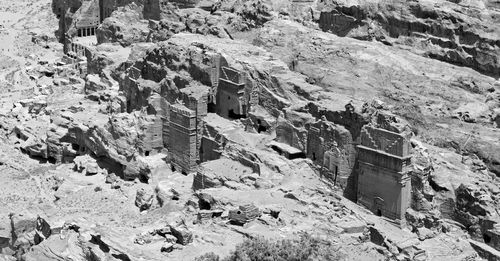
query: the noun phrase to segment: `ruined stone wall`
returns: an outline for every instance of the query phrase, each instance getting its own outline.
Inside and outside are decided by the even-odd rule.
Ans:
[[[361,159],[366,163],[378,166],[381,168],[385,168],[390,169],[394,171],[402,171],[404,167],[410,163],[408,159],[404,160],[400,158],[391,157],[391,155],[386,154],[381,151],[362,149],[364,150],[358,150],[358,158]]]
[[[177,46],[171,46],[165,49],[157,49],[148,55],[144,59],[137,62],[127,71],[127,75],[120,85],[120,89],[125,94],[127,102],[127,111],[130,112],[147,108],[148,114],[156,115],[162,123],[162,133],[163,147],[168,148],[172,159],[173,165],[181,171],[190,172],[196,162],[200,158],[201,134],[202,119],[207,115],[208,98],[210,87],[196,82],[179,73],[171,62],[174,57],[165,53],[173,50],[169,49]],[[182,103],[185,110],[193,114],[193,122],[188,123],[182,120],[184,114],[176,109],[178,102]],[[210,77],[203,69],[196,69],[191,73],[202,79]],[[181,53],[185,50],[177,50]]]
[[[80,44],[74,44],[73,42],[72,46],[72,50],[77,56],[78,57],[86,57],[86,50],[85,46],[84,46]]]
[[[241,115],[243,114],[241,100],[243,98],[244,90],[244,84],[236,84],[232,82],[224,80],[220,80],[216,96],[216,102],[217,114],[223,117],[227,118],[231,118],[230,112],[232,111],[233,114]]]
[[[220,71],[221,69],[220,75],[220,79],[223,79],[232,82],[236,84],[241,84],[245,83],[245,78],[244,73],[232,68],[225,66],[221,66]]]
[[[188,173],[192,172],[196,168],[197,154],[197,135],[196,116],[195,112],[178,103],[171,106],[170,117],[170,142],[171,162],[173,166],[183,172]]]
[[[200,145],[200,154],[199,156],[200,162],[204,162],[214,160],[220,158],[224,143],[224,136],[222,135],[212,126],[204,122],[199,125],[200,129],[200,134],[201,138]]]
[[[367,126],[361,131],[366,135],[361,135],[361,144],[368,147],[379,150],[384,151],[390,154],[402,157],[409,155],[411,146],[409,140],[397,133],[391,132],[383,129]]]
[[[360,139],[361,143],[358,147],[358,186],[357,201],[378,215],[389,217],[389,218],[399,220],[403,219],[407,208],[411,206],[411,179],[408,167],[411,163],[409,140],[404,135],[369,126],[365,126],[362,130]]]
[[[350,132],[354,141],[356,141],[360,135],[362,127],[368,123],[368,120],[366,119],[360,114],[356,112],[351,112],[346,110],[344,111],[332,111],[321,107],[314,103],[309,103],[306,107],[311,114],[318,119],[324,115],[327,120],[344,127]]]
[[[307,151],[307,141],[308,131],[304,128],[297,128],[290,123],[291,122],[284,120],[280,120],[275,130],[276,132],[276,141],[283,143],[288,144],[293,147],[297,148],[303,151]]]
[[[358,194],[357,198],[358,202],[374,212],[375,214],[385,216],[392,219],[403,219],[406,211],[410,206],[411,183],[409,178],[405,177],[398,173],[369,164],[360,162],[360,169],[358,180]]]
[[[165,148],[170,148],[170,104],[166,100],[162,98],[160,101],[162,111],[161,115],[163,130],[162,134],[163,136],[163,143]]]
[[[327,169],[329,174],[330,173],[334,175],[336,170],[337,180],[344,189],[347,185],[347,179],[351,176],[355,161],[356,150],[352,142],[352,138],[349,132],[341,126],[337,126],[331,122],[323,121],[319,121],[309,127],[308,133],[306,154],[308,158],[312,159],[314,163]]]
[[[139,137],[138,148],[142,155],[148,156],[152,153],[159,150],[163,149],[163,123],[162,118],[158,116],[149,115],[139,121],[140,128],[142,129],[141,134]]]
[[[221,156],[221,144],[214,139],[204,136],[201,138],[200,153],[200,161],[203,162],[215,160],[220,158]]]

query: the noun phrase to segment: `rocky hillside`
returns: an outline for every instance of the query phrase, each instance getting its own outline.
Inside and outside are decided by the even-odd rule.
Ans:
[[[320,15],[318,24],[322,30],[330,32],[340,36],[346,36],[369,41],[375,39],[387,45],[397,45],[421,55],[449,63],[472,68],[482,73],[499,77],[500,55],[500,44],[498,40],[500,18],[499,5],[496,1],[414,1],[408,2],[392,1],[322,1],[317,7]]]
[[[496,1],[463,0],[365,1],[350,0],[298,1],[285,0],[155,1],[102,1],[106,15],[96,31],[95,43],[84,47],[85,74],[64,54],[61,42],[75,41],[81,1],[43,0],[27,9],[22,3],[9,3],[1,12],[12,15],[23,10],[20,20],[4,22],[0,40],[15,43],[3,50],[0,74],[0,157],[0,260],[192,260],[211,251],[222,257],[235,256],[234,248],[246,239],[265,238],[269,240],[300,238],[305,232],[326,245],[343,260],[500,260],[500,26],[500,4]],[[410,183],[409,206],[398,221],[358,205],[359,149],[366,125],[408,138],[411,153],[405,171]],[[325,169],[324,154],[316,154],[311,138],[318,138],[318,146],[333,146],[337,151],[339,174],[332,177]],[[213,92],[223,90],[225,84],[238,86],[238,104],[232,95],[219,97]],[[327,137],[311,137],[313,129],[321,129]],[[34,23],[29,17],[35,17],[42,22]],[[186,160],[192,169],[183,168]]]

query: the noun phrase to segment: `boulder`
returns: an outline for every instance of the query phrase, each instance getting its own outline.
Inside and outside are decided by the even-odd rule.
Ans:
[[[86,94],[95,93],[93,92],[102,91],[107,89],[110,87],[109,84],[106,83],[102,81],[100,77],[97,75],[89,74],[86,78],[86,80],[84,90]]]
[[[161,248],[161,252],[166,252],[168,253],[173,251],[174,249],[174,244],[169,242],[165,242],[162,246]]]
[[[174,225],[170,225],[170,229],[173,236],[177,237],[177,243],[181,244],[182,245],[186,245],[193,242],[193,235],[192,233],[187,227],[184,223],[178,223]]]
[[[134,240],[134,243],[140,245],[155,243],[164,241],[166,239],[160,235],[154,232],[146,232],[144,233],[138,234]]]
[[[421,240],[421,241],[429,239],[434,237],[438,234],[436,232],[424,227],[421,227],[416,229],[419,240]]]
[[[37,221],[35,217],[27,217],[20,215],[12,214],[12,212],[9,216],[11,220],[12,227],[11,228],[11,236],[12,234],[11,243],[12,247],[18,251],[22,252],[28,249],[35,244],[34,238],[36,233],[35,229],[37,226]]]
[[[500,128],[500,108],[496,108],[498,109],[495,109],[493,115],[492,114],[492,119],[495,124],[497,128]]]
[[[95,175],[103,172],[102,171],[101,169],[98,165],[96,160],[88,155],[84,155],[82,156],[77,156],[74,160],[74,170],[75,170],[81,173],[83,172],[87,175]]]
[[[172,183],[168,181],[160,181],[155,189],[156,196],[160,206],[163,206],[172,200],[178,200],[179,198],[179,194],[175,189],[171,187]]]
[[[50,225],[46,222],[46,220],[40,217],[37,217],[35,231],[34,241],[35,245],[37,245],[41,243],[43,241],[49,238],[52,232]]]
[[[118,181],[118,176],[117,178],[116,174],[112,173],[109,173],[106,177],[105,183],[112,184]]]
[[[204,188],[221,187],[222,183],[214,173],[210,172],[197,172],[193,180],[193,190],[206,189]]]
[[[166,234],[165,237],[165,242],[175,244],[177,242],[177,238],[174,236],[170,234]]]
[[[135,205],[142,211],[149,209],[152,206],[154,198],[153,192],[143,188],[141,188],[137,190],[136,194]]]

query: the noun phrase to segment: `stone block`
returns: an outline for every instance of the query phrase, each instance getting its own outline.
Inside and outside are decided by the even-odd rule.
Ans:
[[[182,245],[186,245],[193,242],[193,235],[191,231],[183,224],[177,224],[175,225],[170,225],[171,232],[173,236],[177,238],[177,243],[181,244]]]
[[[243,225],[261,216],[261,212],[259,208],[251,204],[247,204],[249,205],[244,205],[239,207],[237,210],[233,210],[229,211],[229,218],[231,222],[237,225]]]

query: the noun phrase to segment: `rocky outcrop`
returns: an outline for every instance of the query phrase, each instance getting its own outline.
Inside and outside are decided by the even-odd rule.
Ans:
[[[72,13],[73,14],[80,8],[82,4],[82,0],[52,0],[52,12],[56,15],[59,20],[59,27],[57,31],[57,35],[62,44],[65,38],[64,34],[68,31],[73,21]]]
[[[148,189],[142,188],[136,191],[135,205],[139,208],[140,211],[144,211],[149,209],[152,205],[154,200],[154,194]]]
[[[133,43],[142,42],[146,42],[149,31],[148,30],[148,21],[143,20],[142,7],[134,3],[120,8],[113,12],[112,16],[104,20],[100,27],[98,29],[96,33],[98,43],[118,42],[123,46],[128,46]]]
[[[231,2],[226,2],[218,4],[214,4],[210,11],[204,10],[205,8],[193,8],[185,9],[186,6],[197,5],[197,3],[186,4],[184,0],[182,4],[176,2],[162,3],[158,1],[148,1],[142,5],[133,3],[117,9],[111,17],[107,18],[97,32],[98,43],[113,42],[117,42],[124,46],[128,46],[133,43],[150,41],[155,42],[163,41],[167,40],[175,34],[182,32],[188,32],[205,35],[212,35],[222,38],[232,38],[231,34],[235,32],[246,31],[252,28],[257,27],[273,19],[272,9],[269,4],[261,1]],[[212,5],[204,5],[204,7],[209,7]]]
[[[461,185],[456,191],[456,220],[463,224],[474,239],[480,241],[486,240],[484,236],[489,229],[493,228],[493,225],[499,223],[497,212],[496,214],[497,203],[492,200],[488,192],[478,186],[470,185]]]
[[[477,1],[471,6],[456,4],[449,1],[434,5],[429,4],[422,1],[417,1],[407,4],[403,1],[392,1],[388,2],[380,1],[360,3],[356,1],[340,1],[330,0],[316,6],[321,13],[318,23],[323,30],[331,32],[341,36],[347,36],[365,40],[376,39],[387,44],[396,44],[409,45],[417,52],[433,58],[454,64],[470,67],[484,73],[498,77],[500,69],[500,43],[498,37],[499,30],[493,26],[499,22],[495,15],[488,15],[497,11],[486,8],[481,1]],[[470,7],[477,11],[473,14],[466,12]],[[484,23],[485,18],[490,22]]]
[[[134,179],[138,178],[145,182],[150,178],[151,171],[148,163],[141,158],[146,154],[157,152],[163,148],[163,141],[161,137],[161,133],[157,133],[158,129],[157,125],[162,123],[155,121],[156,117],[144,115],[139,113],[127,114],[116,114],[111,117],[99,114],[89,122],[87,112],[77,110],[73,112],[65,111],[54,115],[51,119],[52,125],[47,132],[20,126],[15,129],[14,136],[19,142],[20,149],[35,158],[46,160],[54,163],[59,162],[72,162],[77,157],[83,155],[91,155],[92,159],[88,156],[76,160],[76,170],[83,171],[88,174],[102,173],[101,169],[105,169],[109,172],[127,179]]]
[[[151,255],[135,249],[132,243],[127,240],[120,231],[90,223],[85,220],[80,220],[76,221],[66,221],[62,228],[59,236],[54,236],[34,247],[27,253],[23,256],[23,260],[31,261],[50,260],[65,260],[78,258],[76,260],[104,260],[109,256],[119,257],[122,260],[137,260],[143,258],[150,259]]]

